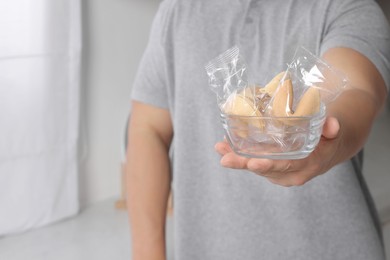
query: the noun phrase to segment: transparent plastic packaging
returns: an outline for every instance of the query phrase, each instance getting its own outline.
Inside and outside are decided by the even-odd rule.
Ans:
[[[218,105],[221,111],[221,120],[226,133],[226,137],[232,148],[237,154],[248,157],[279,159],[299,159],[308,156],[316,147],[320,139],[326,116],[326,106],[335,99],[348,84],[345,76],[302,47],[298,48],[292,62],[287,66],[285,71],[279,73],[264,87],[248,82],[247,67],[239,52],[238,47],[233,47],[208,63],[205,68],[209,77],[210,88],[216,93]]]

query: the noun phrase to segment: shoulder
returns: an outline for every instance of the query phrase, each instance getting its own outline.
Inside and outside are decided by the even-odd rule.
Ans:
[[[366,18],[374,19],[374,22],[378,20],[382,23],[387,23],[384,15],[382,10],[376,1],[372,0],[329,0],[328,11],[327,13],[330,18],[337,19],[338,17],[347,15],[349,18],[353,18],[357,19]]]
[[[334,47],[345,47],[353,49],[359,52],[369,59],[378,69],[388,86],[390,85],[390,29],[389,24],[383,12],[377,3],[373,0],[330,0],[329,5],[321,49],[323,53],[327,50]]]

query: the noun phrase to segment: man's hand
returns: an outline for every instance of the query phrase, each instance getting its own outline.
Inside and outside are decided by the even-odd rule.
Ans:
[[[333,48],[324,53],[323,58],[332,66],[344,72],[349,79],[349,88],[333,102],[327,105],[328,116],[323,129],[322,137],[316,149],[306,158],[298,160],[276,160],[249,158],[239,156],[234,153],[226,141],[217,143],[215,147],[217,152],[222,155],[221,166],[236,169],[246,169],[267,178],[271,182],[284,186],[293,186],[302,185],[314,177],[324,173],[337,164],[353,157],[363,146],[367,138],[374,120],[385,102],[387,93],[384,81],[374,64],[363,55],[356,51],[348,48]]]
[[[306,158],[297,160],[276,160],[252,158],[248,158],[240,156],[234,153],[226,141],[220,142],[215,145],[216,151],[222,156],[221,161],[221,165],[228,168],[239,169],[246,169],[266,178],[273,183],[284,186],[298,186],[302,185],[313,178],[325,172],[333,166],[335,151],[339,145],[340,126],[338,120],[333,117],[328,117],[324,125],[323,130],[322,137],[316,149]]]

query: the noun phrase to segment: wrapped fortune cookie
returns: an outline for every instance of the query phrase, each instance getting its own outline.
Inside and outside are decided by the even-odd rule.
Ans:
[[[289,120],[288,117],[305,117],[313,115],[319,112],[320,110],[321,99],[319,90],[314,86],[308,88],[297,104],[295,111],[292,110],[293,105],[294,95],[293,84],[288,74],[284,71],[277,74],[264,88],[256,87],[258,86],[247,87],[238,93],[234,93],[229,96],[228,100],[224,103],[223,108],[224,113],[231,115],[254,117],[261,117],[270,100],[271,102],[268,112],[272,117],[283,117],[278,121],[282,121],[285,125],[293,125],[294,121]],[[262,129],[264,128],[264,122],[259,118],[240,118],[238,121],[237,129],[245,129],[245,127],[250,126]],[[242,137],[247,137],[247,131],[242,131],[238,134]]]

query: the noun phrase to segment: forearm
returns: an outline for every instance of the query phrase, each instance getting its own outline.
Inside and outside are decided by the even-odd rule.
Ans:
[[[152,129],[136,127],[130,125],[129,138],[129,144],[127,158],[127,175],[128,209],[132,236],[133,260],[160,259],[165,259],[165,221],[167,202],[170,186],[170,170],[168,154],[168,146]]]
[[[375,118],[385,103],[387,92],[384,81],[373,63],[364,56],[356,51],[348,48],[333,48],[324,53],[323,58],[333,67],[343,72],[349,79],[348,83],[349,87],[333,102],[327,105],[328,116],[325,122],[321,139],[315,150],[306,158],[298,160],[273,160],[258,158],[247,158],[236,155],[226,142],[217,143],[215,147],[222,157],[221,164],[225,167],[236,169],[247,169],[266,178],[272,183],[288,187],[302,185],[318,175],[325,173],[334,166],[354,156],[363,146],[366,141]]]
[[[371,128],[376,117],[383,107],[386,100],[387,91],[383,79],[373,64],[365,57],[354,50],[342,48],[335,48],[327,52],[324,57],[329,63],[345,73],[349,79],[347,89],[332,103],[328,105],[328,114],[337,118],[340,124],[339,140],[338,147],[333,157],[337,163],[350,158],[358,152],[364,145],[370,132]]]
[[[332,165],[334,165],[351,158],[362,149],[368,137],[375,118],[379,112],[382,102],[380,99],[375,98],[364,91],[357,89],[351,89],[342,94],[336,101],[328,106],[328,115],[333,116],[338,119],[340,125],[339,138],[340,141],[337,148],[334,153],[332,159],[333,160]]]

